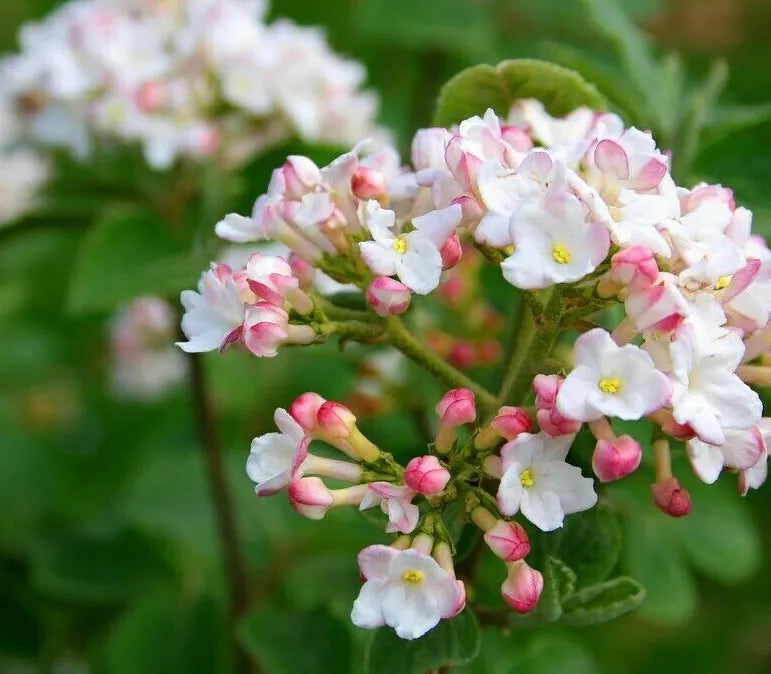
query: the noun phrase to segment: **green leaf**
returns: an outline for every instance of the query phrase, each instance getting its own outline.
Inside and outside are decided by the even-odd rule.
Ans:
[[[626,577],[620,577],[609,581],[586,587],[573,594],[564,601],[563,607],[562,621],[569,624],[580,625],[596,624],[609,621],[634,609],[641,604],[645,596],[645,592],[642,586],[632,578]]]
[[[109,634],[105,643],[103,656],[106,670],[109,674],[185,674],[195,671],[211,673],[224,672],[225,632],[220,613],[223,609],[210,597],[195,599],[183,598],[165,591],[141,598],[120,616]]]
[[[564,599],[572,594],[575,589],[576,579],[575,573],[562,561],[552,556],[547,556],[542,572],[544,579],[544,586],[541,596],[535,609],[531,614],[523,616],[512,616],[512,623],[529,624],[534,622],[538,624],[556,622],[562,614],[562,603]]]
[[[439,625],[421,638],[414,641],[401,640],[391,628],[381,628],[374,635],[367,650],[365,670],[367,674],[419,674],[445,666],[455,666],[469,663],[478,655],[480,644],[480,633],[477,621],[472,612],[468,609],[450,621],[441,621]]]
[[[599,506],[588,511],[572,515],[566,519],[563,535],[560,541],[557,554],[575,573],[577,587],[583,587],[603,581],[617,564],[621,546],[621,532],[617,518],[605,507]]]
[[[532,98],[540,100],[551,114],[558,115],[565,114],[582,105],[600,109],[605,107],[604,99],[594,86],[585,81],[577,72],[548,62],[532,59],[505,60],[496,66],[479,65],[460,72],[443,86],[438,99],[434,122],[438,126],[450,126],[474,115],[482,115],[487,108],[491,108],[501,115],[506,115],[514,102],[519,99]]]
[[[523,653],[517,653],[512,659],[514,663],[512,667],[507,670],[507,674],[553,674],[557,672],[563,672],[571,674],[598,674],[599,670],[586,648],[577,640],[561,633],[538,634],[529,642]]]
[[[324,609],[288,613],[266,608],[255,611],[246,617],[239,626],[239,638],[246,648],[258,656],[266,674],[349,674],[351,670],[351,641],[348,626],[341,620],[332,616]]]
[[[104,603],[113,603],[133,597],[137,593],[170,577],[171,568],[159,549],[152,541],[132,530],[125,530],[77,534],[58,539],[50,539],[41,546],[33,558],[33,576],[35,585],[41,590],[61,598],[71,598],[81,602]]]
[[[137,209],[121,208],[107,213],[85,236],[79,248],[69,291],[68,305],[70,310],[81,313],[111,309],[132,298],[144,294],[171,294],[193,285],[202,269],[202,263],[184,250],[159,221],[146,212]]]

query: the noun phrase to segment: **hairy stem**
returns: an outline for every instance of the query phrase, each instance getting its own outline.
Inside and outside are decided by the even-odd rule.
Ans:
[[[228,594],[228,615],[230,644],[237,671],[249,674],[262,670],[238,644],[235,635],[236,622],[248,606],[248,583],[231,494],[226,474],[223,450],[216,427],[214,410],[208,393],[202,356],[194,355],[189,358],[190,366],[190,384],[198,433],[205,460],[205,464],[226,574],[225,582]]]
[[[385,330],[382,324],[370,323],[358,321],[329,321],[321,326],[322,333],[328,335],[337,335],[341,337],[366,342],[384,336]]]
[[[531,305],[527,303],[516,339],[516,343],[506,368],[498,399],[498,404],[521,404],[527,393],[534,375],[538,373],[540,366],[549,355],[559,334],[562,314],[562,298],[556,286],[552,291],[541,315],[536,315]]]
[[[474,393],[478,402],[484,407],[491,411],[496,402],[495,396],[440,357],[421,342],[409,331],[402,320],[396,316],[386,318],[387,335],[394,346],[407,356],[425,368],[448,385],[458,388],[467,388]]]

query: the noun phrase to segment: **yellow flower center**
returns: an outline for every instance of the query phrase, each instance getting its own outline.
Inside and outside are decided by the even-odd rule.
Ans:
[[[505,246],[502,250],[502,251],[506,256],[510,256],[514,253],[516,248],[512,243],[511,245]]]
[[[552,252],[552,256],[555,261],[559,264],[567,264],[571,261],[572,257],[571,253],[564,245],[560,244],[556,244],[553,248]]]
[[[395,239],[392,245],[393,250],[400,254],[404,254],[407,250],[407,242],[405,236],[400,236],[396,239]]]
[[[718,278],[714,286],[715,290],[720,290],[724,288],[729,284],[731,280],[731,276],[722,276]]]
[[[418,570],[411,569],[403,572],[402,577],[403,581],[407,583],[414,584],[419,584],[423,582],[425,578],[425,574]]]
[[[614,377],[603,377],[598,383],[598,387],[605,393],[613,395],[618,394],[621,390],[622,386],[621,379]]]
[[[520,481],[522,486],[526,488],[532,487],[535,482],[534,476],[532,470],[528,468],[524,470],[520,473]]]

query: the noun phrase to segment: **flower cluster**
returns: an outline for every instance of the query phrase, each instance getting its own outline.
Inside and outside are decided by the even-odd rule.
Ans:
[[[49,168],[46,161],[34,151],[20,144],[20,130],[17,118],[6,101],[0,96],[0,166],[0,226],[15,220],[33,208],[36,204],[38,192],[48,178]]]
[[[141,297],[133,300],[113,317],[110,324],[111,368],[112,385],[118,395],[133,398],[150,400],[159,397],[172,386],[184,379],[186,372],[184,356],[171,344],[176,331],[176,313],[166,301],[156,297]]]
[[[381,506],[397,539],[392,550],[378,545],[363,552],[359,562],[366,582],[353,611],[354,622],[368,628],[387,623],[408,639],[418,636],[463,605],[452,571],[451,542],[441,521],[445,504],[461,499],[467,518],[485,531],[484,540],[510,569],[501,593],[516,611],[529,611],[538,600],[544,578],[523,561],[530,547],[519,514],[544,533],[561,527],[566,515],[591,508],[597,501],[593,480],[582,475],[569,453],[578,432],[594,436],[593,471],[602,484],[629,475],[640,467],[644,450],[637,438],[614,431],[613,420],[652,424],[653,503],[676,518],[690,513],[691,496],[672,473],[670,444],[683,443],[697,477],[711,484],[723,470],[737,473],[742,495],[766,479],[769,428],[759,396],[750,386],[771,384],[768,364],[771,256],[765,242],[751,232],[751,212],[735,204],[731,190],[717,184],[678,188],[670,174],[670,160],[647,132],[625,127],[617,116],[581,108],[561,119],[550,116],[536,100],[518,101],[504,120],[490,110],[455,127],[418,130],[412,145],[412,166],[404,166],[393,148],[361,144],[321,169],[307,157],[291,156],[277,171],[249,217],[231,214],[215,225],[218,236],[233,242],[280,241],[292,251],[276,282],[249,271],[211,270],[202,279],[201,294],[183,294],[187,350],[213,350],[238,341],[258,355],[272,355],[281,341],[309,343],[337,334],[347,339],[389,344],[454,388],[438,404],[439,427],[430,452],[403,467],[361,435],[349,410],[309,393],[276,419],[283,433],[255,439],[248,470],[260,493],[286,487],[298,512],[318,518],[335,505]],[[436,346],[432,303],[414,299],[432,293],[464,312],[449,329],[459,338],[485,302],[483,286],[462,273],[455,288],[450,268],[475,270],[485,262],[499,267],[515,306],[513,343],[496,345],[507,357],[500,391],[495,395],[456,368],[464,363]],[[309,279],[319,270],[348,287],[359,306],[344,305],[311,289]],[[307,454],[311,439],[320,439],[346,453],[353,464]],[[271,348],[254,348],[252,332],[263,321],[270,324]],[[321,477],[346,480],[351,487],[329,490]],[[500,480],[495,494],[487,489],[489,478]],[[488,324],[479,334],[495,335]]]
[[[372,131],[377,104],[374,95],[358,90],[366,75],[360,64],[343,59],[331,52],[320,30],[299,27],[286,20],[266,25],[264,3],[257,0],[72,0],[40,22],[27,25],[21,30],[21,52],[0,62],[2,94],[15,100],[33,138],[42,143],[67,147],[80,156],[87,156],[95,136],[140,143],[151,166],[165,169],[178,157],[198,157],[216,154],[227,163],[238,163],[267,146],[295,135],[311,142],[352,143]]]

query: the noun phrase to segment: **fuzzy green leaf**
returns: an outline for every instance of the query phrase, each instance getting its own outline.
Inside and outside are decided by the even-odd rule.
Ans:
[[[563,604],[562,621],[569,624],[580,625],[596,624],[609,621],[632,610],[641,604],[645,596],[645,589],[633,579],[628,577],[620,577],[609,581],[583,588],[566,599]]]

